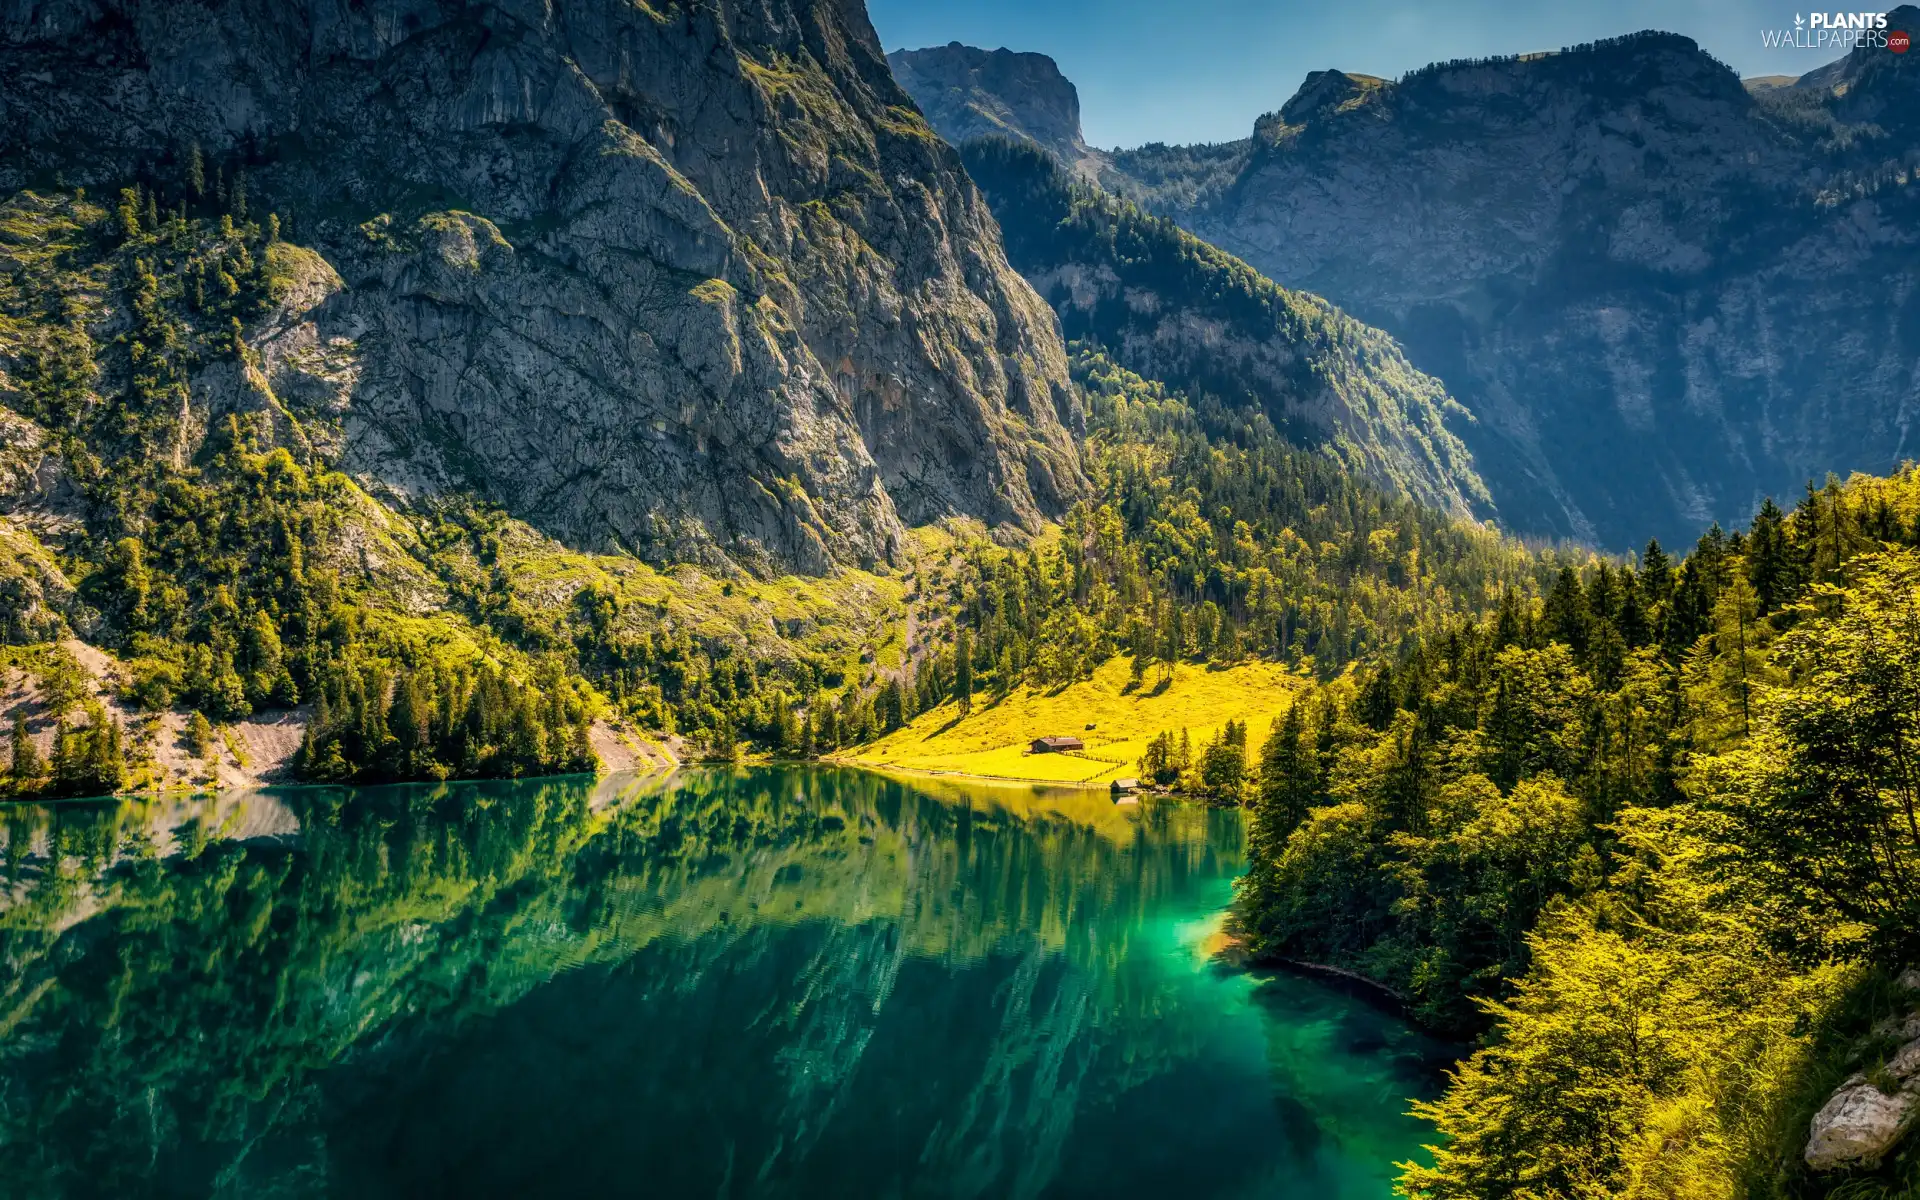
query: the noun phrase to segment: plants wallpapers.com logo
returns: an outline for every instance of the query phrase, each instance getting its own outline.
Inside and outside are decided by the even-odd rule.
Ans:
[[[1761,30],[1763,47],[1770,49],[1793,48],[1845,52],[1860,48],[1885,49],[1895,53],[1905,53],[1910,47],[1910,37],[1905,31],[1889,30],[1886,12],[1862,12],[1795,13],[1793,26]]]

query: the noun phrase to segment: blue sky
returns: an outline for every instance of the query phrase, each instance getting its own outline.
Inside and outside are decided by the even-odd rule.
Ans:
[[[1023,0],[868,0],[872,19],[887,50],[958,42],[1048,53],[1080,90],[1087,141],[1098,146],[1230,140],[1247,135],[1257,114],[1278,108],[1311,69],[1334,68],[1391,77],[1434,60],[1548,49],[1651,27],[1687,34],[1743,75],[1800,74],[1838,56],[1836,52],[1762,48],[1761,30],[1793,26],[1795,0],[1535,0],[1458,0],[1447,4],[1383,0]]]

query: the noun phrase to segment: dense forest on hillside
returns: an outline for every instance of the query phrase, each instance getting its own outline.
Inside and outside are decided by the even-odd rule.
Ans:
[[[1323,452],[1355,476],[1457,515],[1488,516],[1493,504],[1470,453],[1451,425],[1472,420],[1438,380],[1414,368],[1394,340],[1310,293],[1290,290],[1175,224],[1073,176],[1043,149],[1001,137],[967,141],[961,153],[1001,223],[1009,259],[1056,310],[1067,338],[1098,344],[1116,363],[1189,394],[1236,408],[1257,408],[1294,444]]]
[[[15,196],[0,222],[6,260],[0,296],[13,356],[12,451],[50,457],[62,482],[49,506],[32,517],[46,547],[25,544],[25,530],[14,526],[0,617],[16,644],[32,644],[70,629],[119,654],[127,666],[126,700],[140,711],[189,706],[199,728],[266,710],[312,704],[301,767],[307,778],[344,780],[523,774],[578,769],[593,762],[582,728],[592,702],[566,681],[573,673],[508,651],[513,669],[504,669],[481,632],[426,627],[388,593],[414,582],[392,567],[409,556],[381,508],[326,464],[309,431],[260,379],[242,330],[294,282],[308,255],[282,239],[277,216],[249,213],[244,174],[211,168],[195,156],[178,188],[127,187],[108,208],[79,191]],[[14,794],[71,795],[115,791],[127,778],[120,729],[98,705],[83,706],[74,687],[43,686],[60,727],[51,757],[38,755],[17,732],[8,781]],[[219,415],[190,404],[189,375],[226,365],[243,400]],[[85,706],[87,721],[68,738],[67,713]]]
[[[1325,675],[1397,643],[1433,613],[1484,611],[1504,590],[1544,587],[1560,558],[1528,554],[1481,527],[1430,512],[1284,436],[1260,394],[1168,391],[1117,366],[1097,339],[1080,348],[1073,370],[1093,409],[1084,456],[1099,493],[1064,519],[1059,536],[1016,550],[964,531],[917,601],[923,616],[915,642],[879,656],[844,637],[744,636],[728,628],[763,612],[722,595],[696,605],[683,582],[623,587],[629,566],[566,551],[495,508],[448,495],[395,508],[338,471],[339,415],[300,409],[275,395],[246,339],[327,266],[250,205],[243,167],[194,156],[101,200],[78,188],[19,192],[0,211],[0,290],[15,519],[7,528],[1,613],[9,642],[24,647],[75,634],[123,662],[129,730],[63,679],[73,666],[57,653],[34,665],[56,720],[72,722],[49,753],[26,750],[8,782],[15,795],[83,794],[143,783],[155,714],[186,709],[195,754],[218,742],[221,724],[298,708],[307,730],[295,768],[305,779],[345,782],[522,775],[591,766],[591,722],[607,718],[683,739],[698,754],[817,755],[880,735],[961,686],[992,691],[1071,680],[1123,652],[1144,672],[1172,660],[1227,662],[1267,655]],[[1398,386],[1395,363],[1336,316],[1280,291],[1230,260],[1124,207],[1120,227],[1150,255],[1169,246],[1177,284],[1268,330],[1295,334],[1323,357],[1298,361],[1296,385]],[[898,586],[877,579],[869,590],[898,618]],[[1108,201],[1089,192],[1089,230],[1109,221]]]
[[[1274,657],[1326,676],[1399,642],[1437,614],[1487,611],[1507,589],[1525,594],[1548,584],[1561,556],[1529,554],[1482,527],[1440,515],[1347,474],[1332,457],[1292,445],[1255,397],[1173,392],[1118,367],[1095,342],[1081,347],[1072,369],[1092,409],[1084,455],[1099,495],[1068,514],[1057,537],[1014,550],[969,533],[922,597],[920,635],[891,662],[788,638],[752,640],[701,629],[671,586],[640,603],[602,561],[566,553],[490,507],[444,497],[400,511],[367,494],[331,464],[338,433],[322,414],[293,412],[260,377],[245,331],[321,264],[249,204],[242,170],[192,158],[180,179],[146,179],[102,203],[79,190],[21,193],[6,203],[0,231],[15,443],[56,463],[57,484],[9,528],[0,615],[15,646],[76,633],[126,664],[125,701],[135,713],[189,709],[193,743],[215,741],[211,726],[298,706],[309,719],[296,768],[307,779],[347,782],[527,774],[591,766],[590,721],[607,716],[685,739],[698,753],[816,755],[884,733],[960,687],[991,692],[1072,680],[1122,652],[1145,674],[1160,663]],[[61,720],[76,712],[71,749],[23,753],[9,786],[33,796],[112,790],[129,777],[114,720],[58,681],[62,671],[36,668]],[[1271,321],[1293,311],[1287,295],[1214,264],[1203,271]],[[1307,334],[1338,343],[1345,327],[1306,312]],[[212,376],[228,382],[210,407],[192,390]]]
[[[1392,988],[1429,1025],[1485,1040],[1427,1114],[1445,1137],[1432,1168],[1410,1167],[1404,1181],[1412,1197],[1818,1194],[1798,1162],[1811,1113],[1849,1070],[1874,1078],[1901,1043],[1871,1019],[1905,1015],[1877,965],[1907,963],[1920,941],[1914,914],[1913,696],[1920,693],[1920,472],[1811,488],[1791,514],[1768,502],[1744,532],[1710,531],[1679,564],[1653,544],[1637,564],[1565,567],[1543,597],[1506,599],[1492,617],[1435,620],[1392,655],[1329,684],[1278,722],[1241,790],[1251,807],[1253,867],[1241,886],[1241,928],[1262,955],[1347,967]]]
[[[1066,515],[1056,541],[1013,552],[976,540],[944,575],[927,654],[867,696],[846,693],[840,714],[775,746],[816,751],[881,735],[954,694],[1000,696],[1022,683],[1049,688],[1089,677],[1098,665],[1124,654],[1144,687],[1178,661],[1228,664],[1266,657],[1330,678],[1361,658],[1395,649],[1428,621],[1492,610],[1504,594],[1531,594],[1551,582],[1560,563],[1585,561],[1584,554],[1528,551],[1485,527],[1451,518],[1352,477],[1329,457],[1291,445],[1257,407],[1230,407],[1208,396],[1196,401],[1120,367],[1093,345],[1077,344],[1073,369],[1088,401],[1087,467],[1098,494]]]

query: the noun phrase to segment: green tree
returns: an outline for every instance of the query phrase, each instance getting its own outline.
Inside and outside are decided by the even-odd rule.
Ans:
[[[1203,748],[1198,765],[1200,792],[1222,803],[1239,804],[1246,773],[1246,730],[1244,724],[1230,719],[1215,737]]]
[[[972,658],[972,641],[970,632],[963,626],[957,631],[954,654],[954,684],[953,693],[963,715],[970,713],[974,684]]]
[[[1323,786],[1318,759],[1307,741],[1302,701],[1290,703],[1283,718],[1275,722],[1261,750],[1258,784],[1249,827],[1249,843],[1256,862],[1276,860],[1292,832],[1321,799]]]
[[[202,712],[195,710],[189,715],[187,727],[187,740],[189,748],[194,757],[207,763],[215,753],[215,732],[211,723]]]
[[[1739,867],[1809,919],[1854,919],[1872,928],[1880,941],[1909,950],[1920,946],[1920,554],[1904,548],[1865,557],[1855,588],[1829,591],[1835,611],[1807,622],[1780,639],[1789,679],[1767,701],[1747,744],[1701,765],[1701,785],[1708,804],[1728,820]]]
[[[29,729],[24,711],[16,709],[13,720],[11,738],[10,778],[16,791],[32,791],[46,774],[46,769]]]

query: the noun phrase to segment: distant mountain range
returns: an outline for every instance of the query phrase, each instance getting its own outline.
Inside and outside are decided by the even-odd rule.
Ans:
[[[1453,421],[1507,526],[1623,548],[1648,532],[1685,540],[1713,521],[1742,519],[1765,493],[1788,499],[1829,472],[1887,471],[1920,449],[1920,142],[1920,59],[1868,47],[1797,79],[1743,81],[1685,37],[1650,32],[1548,54],[1434,65],[1395,81],[1337,71],[1319,71],[1240,143],[1098,152],[1061,124],[1058,96],[1072,88],[1025,55],[1018,73],[962,69],[981,54],[956,47],[892,54],[896,72],[945,136],[963,140],[981,131],[954,112],[994,112],[996,132],[1027,136],[1106,188],[1170,218],[1286,286],[1318,294],[1397,338],[1413,366],[1438,378],[1477,420]],[[1892,26],[1920,27],[1920,10],[1906,5],[1889,16]],[[965,77],[965,86],[930,95],[923,81]]]

